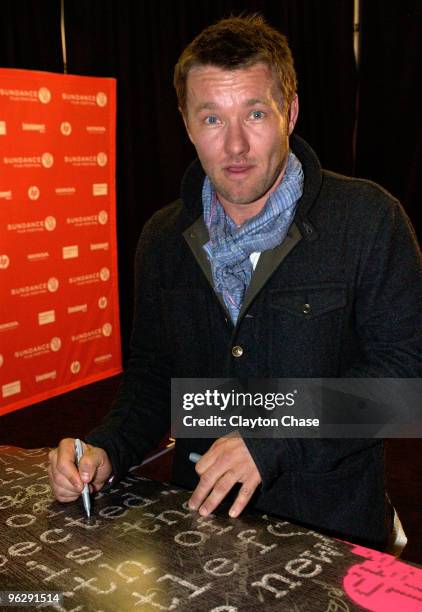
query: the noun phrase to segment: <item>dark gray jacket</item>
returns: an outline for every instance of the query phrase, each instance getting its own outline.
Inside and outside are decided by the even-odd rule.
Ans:
[[[202,219],[201,189],[204,175],[199,162],[192,163],[183,180],[181,199],[154,214],[143,230],[136,254],[136,297],[131,356],[115,406],[104,424],[87,437],[90,442],[107,449],[117,476],[126,473],[170,428],[170,377],[417,377],[421,376],[422,334],[422,259],[407,218],[400,204],[382,188],[367,181],[346,177],[322,170],[314,153],[304,141],[294,135],[290,145],[304,167],[304,192],[287,238],[280,247],[262,254],[247,292],[238,322],[235,328],[212,286],[209,267],[201,246],[208,238]],[[374,440],[338,439],[274,439],[268,440],[246,439],[247,444],[264,482],[252,501],[257,509],[376,547],[383,547],[388,537],[385,496],[382,442]],[[212,441],[179,439],[176,444],[174,481],[193,489],[198,480],[188,456],[191,451],[203,453]],[[242,357],[233,357],[231,350],[235,344],[243,347]]]

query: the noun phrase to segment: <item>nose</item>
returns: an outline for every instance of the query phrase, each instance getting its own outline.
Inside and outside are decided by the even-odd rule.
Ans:
[[[229,122],[227,126],[225,136],[225,153],[231,157],[238,157],[244,155],[249,152],[250,147],[245,127],[240,121]]]

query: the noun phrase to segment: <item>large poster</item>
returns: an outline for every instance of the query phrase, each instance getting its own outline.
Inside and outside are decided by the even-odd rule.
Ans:
[[[115,208],[115,80],[0,68],[0,415],[114,374],[121,371]]]

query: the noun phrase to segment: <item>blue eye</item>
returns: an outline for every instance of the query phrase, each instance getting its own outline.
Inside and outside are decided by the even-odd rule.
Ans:
[[[251,112],[251,117],[254,119],[261,119],[264,117],[264,113],[265,112],[256,110]]]
[[[212,115],[205,118],[205,123],[209,125],[215,125],[218,121],[217,117],[213,115]]]

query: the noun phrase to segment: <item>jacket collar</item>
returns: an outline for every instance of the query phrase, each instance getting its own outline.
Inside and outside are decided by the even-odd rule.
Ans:
[[[302,196],[298,203],[295,219],[295,221],[303,237],[308,240],[312,240],[316,238],[316,232],[308,218],[308,213],[316,199],[320,191],[322,180],[322,171],[320,163],[313,149],[301,138],[294,134],[290,138],[290,147],[302,164],[304,173],[304,188]],[[181,197],[187,212],[192,221],[196,220],[202,213],[202,186],[205,175],[201,165],[197,158],[189,166],[183,178],[181,188]]]

